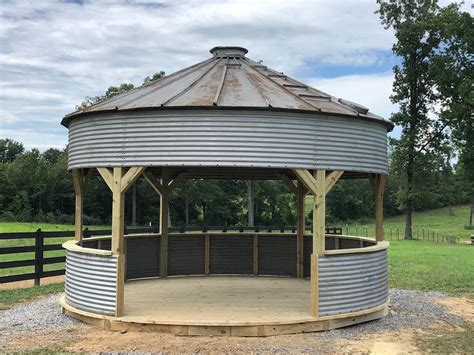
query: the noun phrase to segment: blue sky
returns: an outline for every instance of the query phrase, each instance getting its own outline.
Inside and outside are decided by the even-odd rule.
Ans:
[[[387,117],[397,109],[390,101],[393,65],[398,61],[391,52],[393,33],[384,29],[379,23],[375,1],[357,0],[308,1],[288,0],[262,1],[246,0],[156,1],[0,1],[0,137],[8,137],[23,142],[27,148],[64,147],[67,141],[67,130],[59,124],[60,120],[87,96],[102,94],[109,86],[127,82],[139,85],[146,76],[163,69],[168,74],[209,57],[209,49],[217,45],[239,45],[249,49],[248,58],[263,60],[265,64],[333,95],[361,103],[377,114]]]

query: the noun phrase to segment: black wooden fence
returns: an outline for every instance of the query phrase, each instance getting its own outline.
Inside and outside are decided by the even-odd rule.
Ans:
[[[74,237],[74,232],[69,231],[47,232],[42,232],[40,228],[35,232],[0,233],[0,241],[12,240],[21,241],[17,244],[21,244],[25,241],[29,242],[34,241],[34,245],[12,246],[4,246],[0,247],[0,255],[4,255],[13,254],[18,255],[26,253],[34,253],[34,257],[26,260],[0,261],[0,269],[6,269],[29,266],[34,266],[34,272],[17,274],[4,276],[0,276],[0,283],[5,283],[26,280],[34,280],[36,285],[40,285],[40,279],[46,277],[61,275],[65,273],[64,268],[50,271],[43,271],[44,265],[56,264],[65,262],[65,256],[45,257],[45,252],[49,251],[62,250],[62,244],[51,244],[45,243],[45,239],[51,238]],[[16,243],[7,243],[11,245]]]
[[[58,251],[63,250],[62,243],[53,244],[47,243],[48,239],[55,238],[74,238],[74,231],[43,231],[39,229],[35,232],[24,232],[0,233],[0,270],[11,269],[34,266],[34,272],[27,272],[11,274],[4,276],[0,276],[0,284],[5,283],[27,280],[34,280],[35,285],[39,285],[42,278],[61,275],[65,275],[65,270],[62,264],[65,262],[65,255],[57,256],[46,256],[45,253],[49,251]],[[234,226],[209,226],[207,227],[178,227],[170,228],[169,232],[173,233],[196,232],[200,231],[205,232],[209,230],[235,233],[236,232],[281,232],[290,231],[294,233],[296,230],[296,226],[282,226],[278,227],[258,226],[254,227]],[[125,228],[125,234],[135,234],[158,233],[160,229],[156,226],[139,228]],[[83,237],[87,238],[95,236],[111,235],[111,230],[88,230],[86,227],[83,233]],[[23,260],[15,260],[1,261],[7,259],[2,256],[12,255],[19,256],[27,253],[33,253],[30,258]],[[326,233],[331,234],[342,234],[342,228],[326,228]],[[59,267],[54,270],[44,271],[44,265],[56,265]],[[311,225],[306,228],[311,230]]]

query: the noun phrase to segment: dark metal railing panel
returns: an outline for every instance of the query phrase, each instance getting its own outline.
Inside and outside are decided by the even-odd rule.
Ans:
[[[295,237],[287,236],[280,236],[277,235],[273,236],[259,236],[258,241],[258,273],[261,275],[296,276],[296,256],[297,246]]]
[[[168,275],[172,276],[177,275],[200,275],[205,274],[205,236],[169,236],[168,243]]]
[[[126,238],[126,278],[131,279],[151,277],[158,277],[160,273],[160,237],[148,237]]]
[[[253,236],[217,235],[210,235],[210,274],[253,274]]]

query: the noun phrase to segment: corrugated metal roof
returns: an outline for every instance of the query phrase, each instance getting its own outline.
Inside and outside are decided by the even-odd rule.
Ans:
[[[337,98],[302,83],[270,68],[246,57],[247,49],[239,47],[215,47],[210,50],[214,57],[117,96],[103,102],[67,115],[63,119],[62,124],[68,126],[70,121],[75,117],[89,113],[133,110],[138,109],[205,108],[223,109],[250,108],[272,110],[282,110],[314,112],[334,115],[358,117],[364,119],[375,120],[385,124],[390,131],[394,125],[388,120],[372,113],[365,107],[344,99]]]

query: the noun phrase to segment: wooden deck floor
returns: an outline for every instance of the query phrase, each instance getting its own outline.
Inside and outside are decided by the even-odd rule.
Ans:
[[[310,284],[308,280],[292,278],[257,277],[238,277],[213,276],[209,277],[182,277],[162,279],[131,281],[125,284],[125,314],[122,320],[132,322],[170,324],[221,325],[253,325],[269,323],[278,323],[283,324],[311,320],[310,313]]]

